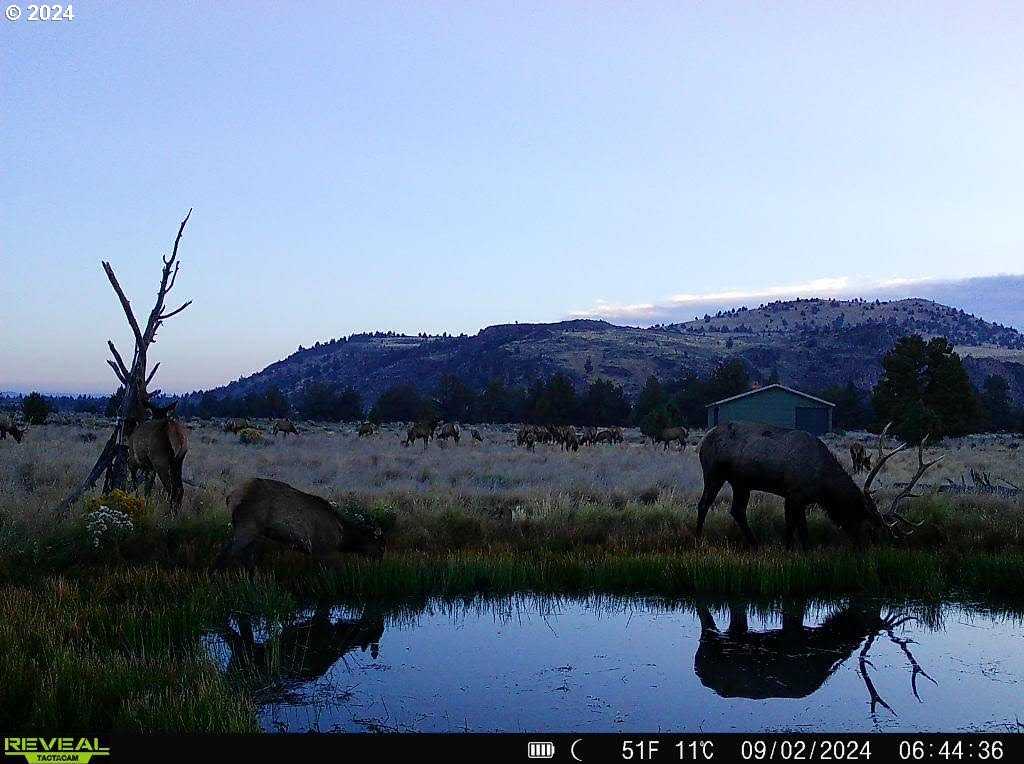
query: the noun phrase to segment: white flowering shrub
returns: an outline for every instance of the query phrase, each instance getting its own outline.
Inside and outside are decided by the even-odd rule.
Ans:
[[[102,505],[97,509],[88,513],[86,517],[86,529],[92,543],[95,548],[115,542],[131,533],[135,529],[131,517],[125,512]]]

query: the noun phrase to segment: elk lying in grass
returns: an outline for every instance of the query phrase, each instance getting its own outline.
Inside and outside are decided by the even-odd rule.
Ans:
[[[280,419],[275,421],[271,432],[276,436],[278,433],[282,433],[286,438],[288,434],[298,435],[298,430],[294,424],[289,419]]]
[[[17,443],[21,443],[26,429],[19,428],[11,416],[5,414],[0,416],[0,440],[4,440],[9,433]]]
[[[148,497],[151,492],[155,476],[159,476],[161,482],[168,494],[173,508],[178,510],[183,498],[182,465],[188,449],[188,430],[182,423],[170,417],[177,403],[164,407],[147,404],[154,417],[138,424],[128,439],[128,465],[134,485],[138,485],[139,473],[145,474],[145,492]]]
[[[864,471],[870,471],[871,467],[871,457],[867,452],[863,444],[859,443],[854,443],[850,445],[850,451],[854,475]]]
[[[221,552],[215,564],[219,568],[240,560],[251,564],[259,542],[270,541],[321,558],[333,558],[345,552],[359,552],[379,556],[383,553],[384,541],[382,528],[368,517],[343,517],[328,500],[303,492],[283,482],[266,479],[251,479],[244,482],[229,494],[226,501],[233,528],[232,536]]]
[[[366,437],[373,436],[376,432],[376,428],[374,424],[370,422],[364,422],[359,425],[357,432],[358,437]]]
[[[458,444],[461,436],[461,432],[457,423],[446,423],[441,425],[437,432],[436,437],[440,445],[443,445],[444,441],[448,439],[454,439],[455,443]]]
[[[884,454],[884,442],[890,426],[885,427],[879,439],[879,457],[862,488],[858,486],[823,442],[807,432],[748,422],[731,422],[714,428],[704,437],[699,453],[705,487],[698,503],[696,534],[700,538],[708,511],[725,482],[731,483],[733,495],[731,514],[749,545],[756,546],[756,540],[747,522],[746,511],[752,489],[781,496],[785,501],[785,542],[788,549],[792,547],[794,533],[798,534],[803,548],[808,546],[806,512],[808,505],[816,504],[822,508],[830,520],[857,539],[864,521],[897,534],[910,532],[905,526],[916,525],[899,513],[900,502],[912,495],[913,488],[927,470],[942,458],[924,462],[923,452],[927,436],[918,447],[919,467],[917,473],[893,500],[889,510],[883,515],[877,506],[871,490],[872,482],[887,461],[906,448],[906,443]]]
[[[654,438],[655,444],[659,443],[663,444],[663,450],[667,450],[669,446],[672,442],[678,442],[680,446],[680,450],[685,450],[687,444],[688,432],[684,427],[670,427],[662,429],[660,433],[656,434]]]

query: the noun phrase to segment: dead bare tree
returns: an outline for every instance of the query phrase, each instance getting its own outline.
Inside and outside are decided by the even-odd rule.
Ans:
[[[174,287],[180,266],[178,251],[184,230],[192,212],[191,208],[180,224],[171,254],[162,258],[163,264],[156,300],[144,328],[140,324],[109,262],[102,260],[102,267],[123,309],[134,336],[134,348],[131,365],[127,365],[112,341],[107,342],[113,358],[107,360],[124,391],[115,427],[94,466],[83,482],[58,506],[58,512],[63,515],[104,475],[104,492],[125,487],[128,475],[128,439],[134,431],[149,415],[150,400],[161,392],[146,390],[159,368],[159,362],[147,371],[147,356],[149,347],[156,341],[157,332],[164,321],[182,312],[191,305],[191,299],[173,310],[166,310],[166,298]]]

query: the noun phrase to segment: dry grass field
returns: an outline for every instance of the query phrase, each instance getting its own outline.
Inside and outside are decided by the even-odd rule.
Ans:
[[[568,454],[554,444],[538,444],[533,452],[514,446],[515,427],[479,426],[483,443],[473,442],[466,427],[460,443],[402,446],[403,428],[394,424],[369,437],[358,438],[355,426],[299,423],[299,436],[272,436],[269,422],[254,422],[265,434],[262,444],[243,444],[238,435],[224,432],[222,423],[193,421],[185,466],[186,496],[181,516],[226,525],[225,496],[247,477],[275,478],[343,504],[354,502],[387,514],[394,520],[393,541],[400,549],[437,552],[454,548],[511,546],[526,550],[533,542],[562,551],[592,545],[618,551],[672,551],[686,545],[703,479],[696,452],[702,433],[694,432],[685,451],[646,444],[638,430],[627,431],[625,444],[589,446]],[[974,528],[965,543],[985,548],[1024,548],[1024,501],[1018,496],[936,494],[937,487],[950,481],[972,483],[971,470],[989,475],[995,485],[1024,484],[1024,450],[1013,436],[986,435],[946,441],[929,448],[929,457],[943,453],[945,459],[927,475],[926,498],[915,503],[909,513],[927,521],[914,544],[949,542],[950,526]],[[90,467],[111,424],[100,419],[70,418],[31,429],[23,443],[0,442],[0,537],[9,541],[46,535],[56,524],[52,509]],[[779,543],[782,518],[780,499],[755,493],[750,513],[755,530],[766,543]],[[730,491],[722,491],[708,531],[708,544],[735,544],[739,539],[726,511]],[[913,475],[917,456],[911,451],[895,457],[877,480],[883,490]],[[873,449],[876,439],[866,432],[827,437],[826,441],[849,470],[849,444],[856,440]],[[841,542],[841,536],[816,511],[811,513],[812,542]],[[170,522],[165,497],[158,485],[149,504],[155,523]],[[72,512],[72,521],[84,512],[81,505]]]

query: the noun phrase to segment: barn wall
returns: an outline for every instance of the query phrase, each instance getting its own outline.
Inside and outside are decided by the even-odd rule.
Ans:
[[[768,389],[761,392],[708,408],[708,427],[715,426],[715,409],[718,408],[718,424],[730,421],[751,421],[791,428],[795,427],[796,407],[820,407],[826,409],[831,408],[780,389]],[[831,411],[827,419],[831,426]]]

